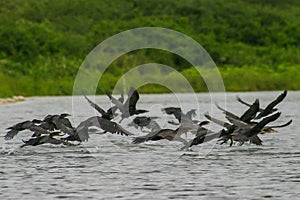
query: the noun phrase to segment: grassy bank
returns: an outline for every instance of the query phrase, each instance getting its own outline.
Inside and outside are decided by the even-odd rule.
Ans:
[[[229,66],[219,67],[223,79],[226,91],[248,91],[271,90],[282,90],[286,89],[291,90],[300,90],[300,72],[299,70],[300,66],[281,66],[274,68],[251,66],[240,67],[240,68]],[[1,97],[7,97],[15,95],[31,96],[58,95],[72,95],[73,87],[75,78],[71,76],[57,77],[50,77],[46,78],[41,76],[34,79],[30,76],[19,75],[15,76],[7,76],[0,73],[0,85]],[[206,86],[199,74],[194,68],[188,68],[180,73],[185,76],[196,92],[206,92],[207,90]],[[100,81],[97,90],[97,94],[103,94],[107,91],[112,90],[119,77],[107,72]],[[167,88],[154,84],[150,84],[141,88],[140,91],[144,93],[161,93],[170,92]]]

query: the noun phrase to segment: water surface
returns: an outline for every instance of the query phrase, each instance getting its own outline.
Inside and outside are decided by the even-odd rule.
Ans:
[[[131,144],[132,138],[112,134],[100,135],[93,134],[88,142],[72,147],[44,145],[19,149],[22,139],[26,139],[30,136],[30,132],[22,132],[11,141],[5,141],[0,137],[0,199],[55,199],[59,198],[76,199],[182,199],[208,199],[260,199],[264,198],[279,199],[295,199],[300,197],[300,150],[299,145],[300,139],[299,112],[300,92],[289,92],[287,98],[278,107],[282,114],[279,120],[273,124],[281,124],[293,118],[293,123],[288,127],[280,129],[278,133],[261,135],[263,142],[262,146],[249,145],[237,146],[220,145],[213,141],[200,146],[193,147],[191,151],[179,151],[181,144],[176,142],[160,141],[136,145]],[[18,122],[35,118],[42,118],[48,114],[56,114],[64,112],[68,112],[72,114],[71,120],[74,125],[87,118],[97,114],[87,103],[82,96],[73,97],[73,105],[71,97],[40,97],[28,98],[26,101],[14,104],[0,105],[0,124],[1,136],[5,135],[5,129]],[[180,105],[185,112],[192,108],[197,108],[197,119],[204,120],[203,113],[208,111],[218,117],[223,115],[216,110],[209,94],[197,94],[199,101],[195,102],[191,94],[179,94],[176,99],[174,95],[142,95],[137,107],[151,110],[151,116],[161,116],[160,125],[172,128],[175,126],[167,125],[166,121],[173,118],[161,113],[160,108],[167,106],[179,106],[177,99],[181,99]],[[226,105],[223,99],[223,94],[214,94],[212,99],[236,114],[240,114],[247,108],[237,102],[235,98],[236,93],[226,93]],[[237,93],[245,100],[251,102],[256,98],[260,98],[262,107],[277,96],[281,92],[253,92],[251,93]],[[96,102],[106,108],[111,105],[106,96],[96,96]],[[137,135],[143,135],[140,131],[127,126],[131,119],[123,120],[122,125]],[[212,126],[211,129],[218,130],[218,126]]]

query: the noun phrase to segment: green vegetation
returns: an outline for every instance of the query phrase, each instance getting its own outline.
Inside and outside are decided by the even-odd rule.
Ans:
[[[0,97],[19,95],[29,96],[36,95],[72,95],[73,84],[77,71],[86,55],[97,45],[110,36],[129,29],[147,26],[155,26],[168,28],[179,31],[191,37],[200,43],[211,56],[219,68],[224,80],[226,89],[230,91],[273,90],[285,89],[294,90],[300,90],[300,56],[300,1],[292,0],[190,0],[181,0],[177,1],[167,0],[142,1],[138,0],[109,0],[93,1],[47,0],[43,1],[31,0],[1,0],[0,8]],[[96,93],[103,93],[107,90],[112,89],[115,83],[122,74],[131,68],[141,64],[155,62],[169,65],[182,72],[193,85],[196,91],[206,91],[205,85],[200,83],[194,69],[183,59],[176,55],[166,52],[151,49],[134,51],[123,56],[114,61],[100,83]],[[166,92],[167,88],[151,85],[140,89],[144,92]]]

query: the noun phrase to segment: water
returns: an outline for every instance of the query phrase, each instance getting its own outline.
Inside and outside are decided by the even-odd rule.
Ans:
[[[193,147],[191,151],[179,151],[181,144],[176,142],[161,141],[135,145],[131,143],[132,137],[128,137],[110,134],[104,135],[92,135],[89,141],[79,146],[66,147],[62,146],[44,145],[19,149],[22,139],[27,139],[31,134],[27,132],[23,132],[10,141],[5,141],[1,137],[0,148],[0,199],[56,199],[60,198],[73,199],[188,199],[231,199],[235,198],[248,199],[260,199],[264,198],[279,199],[295,199],[300,197],[300,150],[299,145],[300,139],[299,112],[300,92],[289,92],[287,98],[278,107],[282,113],[281,118],[273,124],[281,124],[293,118],[293,124],[280,130],[276,133],[262,135],[263,146],[248,145],[236,146],[220,145],[213,141],[200,146]],[[0,106],[0,128],[3,136],[7,127],[21,121],[36,118],[41,118],[48,114],[55,114],[65,112],[73,113],[72,123],[77,124],[82,120],[97,113],[87,104],[83,97],[75,97],[72,107],[72,97],[35,97],[19,103]],[[149,109],[152,116],[161,116],[160,125],[166,125],[166,121],[172,118],[161,114],[160,107],[178,105],[177,99],[172,95],[142,95],[137,107]],[[208,111],[215,116],[222,117],[221,113],[216,110],[209,94],[198,94],[199,101],[195,102],[190,94],[182,94],[177,96],[181,101],[184,112],[191,108],[197,108],[198,119],[204,120],[203,113]],[[256,98],[260,99],[263,106],[276,97],[281,92],[260,92],[258,93],[238,93],[245,100],[252,101]],[[246,108],[235,100],[236,93],[227,93],[227,109],[237,114],[241,114]],[[105,108],[109,108],[110,104],[106,96],[97,96],[95,101]],[[133,128],[125,126],[131,121],[129,119],[122,122],[122,126],[138,135],[145,134]],[[225,105],[223,101],[223,94],[213,94],[213,101],[218,101],[221,106]],[[218,130],[218,126],[212,126],[211,129]]]

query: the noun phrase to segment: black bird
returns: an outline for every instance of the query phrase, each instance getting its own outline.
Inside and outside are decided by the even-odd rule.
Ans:
[[[238,127],[231,135],[233,139],[233,140],[238,141],[242,144],[246,141],[250,140],[251,138],[256,136],[260,133],[263,132],[263,128],[269,123],[278,119],[281,113],[278,112],[270,116],[265,118],[252,127],[246,126],[238,126]]]
[[[287,94],[287,90],[284,90],[283,93],[282,93],[274,100],[269,104],[267,105],[265,109],[259,108],[259,110],[260,114],[255,118],[258,119],[259,119],[272,113],[278,110],[279,109],[275,108],[274,107],[281,102],[285,98]],[[238,96],[236,97],[238,101],[239,102],[245,105],[250,107],[251,105],[248,103],[244,101]]]
[[[96,127],[100,128],[105,131],[104,132],[114,133],[122,135],[128,136],[133,134],[126,130],[116,123],[111,121],[107,119],[102,118],[98,116],[94,116],[87,119],[82,122],[73,130],[68,133],[70,135],[67,137],[62,139],[69,141],[78,141],[80,142],[88,140],[89,137],[88,130],[91,127]]]
[[[113,106],[107,110],[107,113],[113,113],[111,114],[115,115],[117,110],[118,110],[118,107],[115,105]],[[124,103],[124,95],[122,91],[120,98],[119,96],[118,100],[119,102]]]
[[[143,128],[143,127],[147,127],[151,122],[153,119],[157,119],[157,117],[152,117],[142,116],[138,116],[134,118],[132,122],[127,125],[130,126],[134,126],[136,128],[140,127],[141,131]]]
[[[186,145],[187,145],[188,141],[180,137],[180,135],[189,131],[189,129],[185,127],[178,127],[178,128],[174,130],[172,129],[161,129],[150,133],[144,136],[137,137],[131,142],[134,144],[139,144],[148,141],[155,141],[165,139],[171,141],[178,141],[182,142]]]
[[[205,113],[204,116],[211,121],[227,129],[222,129],[220,132],[210,135],[205,138],[202,139],[205,140],[203,139],[209,140],[206,138],[212,138],[212,139],[217,136],[218,136],[222,139],[218,140],[223,142],[221,144],[227,143],[228,140],[230,140],[230,146],[234,145],[233,144],[232,134],[238,127],[237,125],[228,123],[218,119],[214,118],[209,115],[209,113]],[[257,135],[255,138],[249,140],[251,141],[249,142],[259,145],[261,144],[261,140],[260,140]],[[233,119],[228,116],[226,117],[231,119],[232,122],[234,120],[241,123],[246,126],[247,123],[242,121],[238,119]],[[249,124],[248,123],[249,127],[253,127],[253,125]],[[199,141],[202,138],[198,138]]]
[[[54,136],[60,136],[63,134],[60,132],[52,132],[51,134],[49,131],[47,135],[43,135],[33,138],[30,139],[26,141],[25,140],[21,140],[25,143],[20,147],[22,148],[26,146],[35,146],[47,143],[53,144],[57,145],[62,144],[69,146],[73,146],[74,144],[58,139],[54,138]]]
[[[41,128],[36,124],[39,124],[43,121],[35,119],[31,121],[29,121],[29,120],[21,122],[12,126],[8,128],[9,130],[5,136],[4,137],[5,140],[9,140],[16,136],[18,133],[18,132],[26,130],[30,130],[36,133],[36,134],[47,133],[47,131],[42,128]]]
[[[135,138],[132,143],[137,144],[145,142],[150,140],[153,141],[164,139],[166,139],[170,141],[179,141],[184,143],[186,147],[187,146],[189,145],[188,141],[180,137],[183,133],[185,133],[189,132],[194,133],[196,132],[200,134],[201,131],[203,131],[202,126],[207,124],[210,122],[206,121],[204,121],[198,124],[196,129],[192,125],[191,127],[184,125],[179,126],[178,128],[174,130],[172,129],[161,129],[157,130],[157,129],[144,136],[138,137]]]
[[[136,107],[137,102],[139,99],[139,95],[136,89],[132,87],[131,87],[129,91],[127,100],[123,103],[115,98],[109,93],[107,93],[107,95],[112,102],[114,104],[115,104],[122,114],[121,115],[121,121],[125,118],[129,117],[133,115],[142,114],[140,113],[150,112],[147,110],[137,110]]]
[[[250,105],[248,106],[250,106],[240,117],[224,109],[217,104],[216,103],[217,108],[223,111],[223,112],[228,118],[238,120],[246,123],[250,123],[255,117],[259,109],[259,101],[257,98],[254,103]],[[233,142],[231,135],[232,132],[238,127],[236,126],[223,121],[213,118],[207,113],[203,115],[210,120],[221,126],[223,126],[228,130],[224,130],[219,134],[222,139],[220,140],[224,141],[220,144],[226,143],[229,139],[231,141],[230,146],[232,146]],[[256,140],[257,141],[258,141],[257,137]]]
[[[201,144],[205,142],[208,142],[214,139],[219,138],[223,130],[219,132],[215,132],[208,129],[204,129],[204,127],[201,131],[197,132],[197,133],[194,139],[192,139],[189,143],[188,141],[188,145],[183,146],[180,150],[182,150],[186,149],[195,145],[197,145]]]
[[[221,107],[217,104],[216,103],[217,108],[221,110],[227,116],[231,118],[243,121],[247,123],[248,123],[255,118],[257,113],[258,113],[259,109],[259,101],[257,98],[254,103],[251,105],[250,106],[240,117],[235,114],[228,111]]]
[[[41,124],[38,126],[46,130],[50,131],[59,130],[60,128],[56,126],[58,121],[63,124],[67,127],[72,129],[73,127],[71,123],[67,117],[71,115],[67,113],[63,113],[59,115],[55,114],[56,115],[48,115],[43,119]],[[55,122],[57,123],[54,123]]]
[[[196,110],[194,109],[192,109],[186,113],[185,114],[183,113],[181,108],[177,107],[166,107],[168,108],[163,108],[162,111],[167,114],[170,115],[172,115],[173,114],[176,119],[177,119],[179,123],[178,124],[172,121],[170,121],[168,122],[175,125],[179,125],[182,121],[192,121],[192,116],[193,118],[196,114]],[[199,121],[193,121],[196,123]]]
[[[243,100],[238,96],[236,96],[237,101],[240,102],[240,103],[245,105],[249,107],[252,105],[248,103]],[[265,109],[260,108],[259,107],[259,112],[261,112]],[[273,112],[278,111],[276,110],[278,109],[274,109],[274,110],[271,111]]]
[[[212,117],[207,113],[205,113],[204,116],[211,121],[227,129],[226,131],[224,130],[220,136],[225,143],[231,137],[231,133],[232,133],[239,127],[246,127],[249,129],[253,128],[253,127],[259,123],[255,122],[250,122],[248,123],[238,119],[234,119],[229,117],[229,116],[226,117],[232,124],[223,121]],[[276,132],[275,128],[282,128],[287,126],[291,124],[292,122],[292,120],[291,120],[286,123],[281,125],[266,126],[263,127],[260,133],[260,134]],[[250,142],[257,145],[261,145],[262,143],[262,141],[257,137],[259,136],[255,136],[251,138],[250,137]]]
[[[88,97],[84,95],[85,98],[91,106],[95,109],[100,113],[102,118],[110,120],[113,119],[114,116],[112,115],[114,115],[113,110],[116,110],[111,108],[106,111],[103,109],[98,105],[93,102],[89,99],[88,98]]]
[[[195,145],[201,144],[205,142],[207,142],[211,140],[219,137],[220,133],[217,133],[208,129],[203,127],[203,126],[208,124],[211,122],[207,121],[203,121],[199,123],[198,128],[196,131],[197,132],[192,131],[192,133],[196,133],[195,134],[194,140],[193,138],[187,145],[180,149],[182,150]]]

